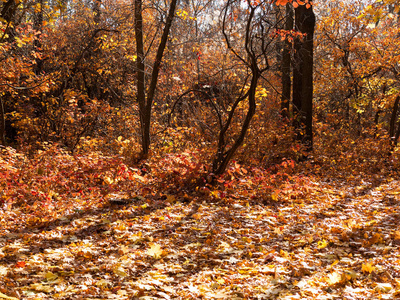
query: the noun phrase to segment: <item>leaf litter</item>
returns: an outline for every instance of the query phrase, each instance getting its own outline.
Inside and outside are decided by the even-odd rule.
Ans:
[[[2,169],[9,173],[1,179],[9,189],[3,191],[2,199],[14,198],[12,204],[5,202],[0,214],[0,299],[309,299],[393,299],[400,296],[400,271],[399,182],[391,178],[383,180],[378,186],[358,189],[355,181],[337,181],[329,183],[314,175],[285,174],[285,178],[278,178],[257,167],[244,171],[242,166],[234,166],[226,177],[221,177],[216,185],[205,185],[192,188],[183,182],[169,186],[163,178],[167,178],[160,167],[158,174],[141,176],[139,172],[112,158],[95,157],[77,160],[63,153],[56,153],[60,157],[57,167],[59,176],[24,168],[21,158],[2,159]],[[50,161],[45,158],[41,162],[43,170]],[[116,203],[109,199],[125,199]],[[95,178],[109,178],[106,182]]]

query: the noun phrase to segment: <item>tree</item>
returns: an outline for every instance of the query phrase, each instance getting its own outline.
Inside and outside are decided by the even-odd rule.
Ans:
[[[17,1],[11,0],[7,0],[9,1],[3,2],[0,14],[1,22],[4,28],[2,28],[3,33],[0,39],[0,50],[4,50],[4,44],[7,34],[13,29],[12,23],[18,7],[20,3]],[[0,141],[2,145],[6,145],[6,127],[5,108],[3,98],[4,94],[0,94]]]
[[[291,55],[292,43],[287,37],[283,43],[283,47],[281,61],[281,80],[282,85],[281,108],[281,113],[283,118],[285,119],[289,117],[290,110],[291,92]],[[291,4],[287,3],[285,9],[284,29],[287,33],[293,30],[293,9]]]
[[[355,1],[343,3],[332,1],[327,5],[328,9],[321,11],[317,28],[316,49],[316,76],[315,93],[317,114],[322,121],[327,121],[335,130],[342,129],[359,137],[363,135],[380,136],[390,135],[391,141],[395,141],[396,110],[396,99],[399,92],[399,82],[397,78],[399,42],[398,35],[399,30],[397,18],[398,5],[392,1]]]
[[[306,146],[307,151],[312,151],[313,147],[313,90],[313,45],[314,37],[315,17],[312,6],[298,5],[295,9],[295,29],[304,35],[304,36],[295,40],[294,55],[293,88],[293,104],[296,112],[295,121],[295,127],[299,130],[298,139],[302,141]]]
[[[150,147],[150,139],[151,117],[153,103],[156,91],[159,73],[164,52],[166,47],[171,26],[173,21],[178,0],[171,0],[168,12],[160,41],[159,42],[155,58],[152,66],[152,70],[149,84],[147,84],[145,76],[146,72],[145,62],[146,56],[145,57],[143,30],[143,11],[142,0],[135,0],[135,35],[137,55],[137,79],[136,83],[137,87],[137,95],[136,99],[139,106],[141,136],[142,154],[144,158],[148,156]]]
[[[242,145],[256,110],[256,92],[259,80],[263,73],[270,68],[270,56],[273,51],[272,42],[274,39],[273,32],[276,26],[271,21],[271,17],[274,13],[274,7],[269,3],[254,3],[250,1],[245,2],[247,6],[244,16],[244,25],[235,23],[240,6],[238,1],[232,0],[228,0],[223,10],[222,31],[227,47],[231,51],[238,62],[243,65],[248,75],[245,83],[240,93],[229,107],[227,116],[225,121],[219,116],[219,124],[220,128],[218,138],[217,152],[213,162],[213,173],[218,175],[223,173],[237,150]],[[244,119],[240,121],[239,132],[233,137],[228,137],[228,131],[231,129],[234,118],[237,118],[238,110],[239,105],[245,108]]]

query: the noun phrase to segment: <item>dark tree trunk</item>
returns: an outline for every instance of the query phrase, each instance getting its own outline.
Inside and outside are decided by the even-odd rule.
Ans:
[[[236,139],[232,146],[226,151],[225,136],[226,132],[228,129],[230,124],[229,120],[219,134],[218,149],[217,157],[213,160],[213,172],[216,176],[224,173],[230,161],[237,150],[242,144],[248,130],[250,126],[251,121],[255,113],[256,107],[256,102],[255,97],[258,81],[261,75],[259,69],[253,64],[252,72],[252,76],[249,91],[247,97],[249,107],[239,135]],[[230,114],[230,120],[233,113]]]
[[[395,125],[397,117],[398,108],[400,99],[400,96],[397,96],[397,97],[395,100],[392,112],[390,121],[389,134],[390,138],[393,139],[395,134]]]
[[[307,9],[305,5],[300,5],[295,10],[295,29],[305,35],[302,39],[296,39],[295,44],[295,64],[293,74],[293,100],[294,108],[297,112],[297,116],[294,124],[299,131],[298,137],[306,146],[307,151],[312,151],[313,145],[313,133],[312,126],[313,104],[313,39],[315,23],[315,16],[311,7]]]
[[[6,136],[5,138],[6,132],[5,116],[5,112],[3,100],[0,94],[0,134],[1,144],[4,146],[6,146]]]
[[[400,96],[397,96],[395,100],[391,116],[389,128],[389,134],[391,151],[393,151],[394,147],[396,147],[398,141],[399,135],[400,125],[400,121],[398,127],[397,132],[395,132],[396,123],[398,112],[399,104],[400,100]]]
[[[7,23],[6,28],[0,36],[0,43],[2,43],[9,38],[6,38],[7,34],[11,37],[15,29],[14,26],[11,26],[14,21],[16,12],[21,1],[9,0],[3,3],[0,13],[0,17]],[[5,109],[5,105],[2,97],[0,94],[0,141],[3,146],[6,146],[6,124]]]
[[[281,110],[281,114],[283,119],[288,119],[289,115],[289,107],[291,96],[291,53],[292,43],[286,39],[283,45],[281,66],[282,78],[281,77],[282,83]],[[293,29],[293,11],[292,6],[288,3],[286,6],[285,22],[284,29],[288,31]]]
[[[397,146],[399,137],[400,137],[400,121],[398,124],[398,127],[394,137],[393,140],[391,148],[391,152],[393,152],[394,148]]]
[[[302,56],[300,55],[301,51],[302,41],[297,37],[294,42],[294,50],[293,73],[293,82],[292,86],[293,90],[292,94],[293,112],[293,125],[297,130],[301,130],[301,122],[302,100]],[[301,135],[299,132],[297,139],[301,139]],[[296,24],[296,30],[300,30],[297,27],[297,21]],[[296,16],[297,18],[297,13]]]
[[[151,75],[149,87],[146,94],[145,69],[144,61],[145,57],[144,50],[143,33],[142,0],[135,0],[135,34],[137,53],[137,100],[139,107],[141,134],[142,154],[143,158],[147,157],[149,153],[151,140],[150,139],[151,115],[152,107],[157,85],[158,77],[164,52],[177,5],[178,0],[172,0],[169,9],[163,32],[157,51],[155,60],[153,64],[153,69]]]
[[[250,6],[250,11],[246,26],[245,39],[245,47],[247,56],[247,60],[237,55],[231,44],[225,29],[227,17],[228,5],[225,9],[222,32],[225,38],[227,46],[239,59],[247,64],[251,73],[251,80],[249,90],[245,94],[238,97],[232,105],[225,123],[224,125],[221,118],[219,120],[221,128],[219,133],[217,154],[213,161],[212,169],[214,174],[217,175],[224,173],[230,161],[238,149],[242,145],[256,110],[256,89],[263,70],[260,70],[257,63],[257,58],[252,48],[252,22],[255,15],[255,7]],[[226,134],[230,127],[235,114],[235,110],[243,100],[247,100],[248,108],[245,119],[242,124],[239,134],[234,139],[230,148],[227,144],[226,139]]]

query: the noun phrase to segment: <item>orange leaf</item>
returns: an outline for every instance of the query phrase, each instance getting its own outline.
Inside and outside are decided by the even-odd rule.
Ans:
[[[286,5],[287,2],[288,4],[289,0],[277,0],[276,3],[276,5],[282,5],[282,6]]]
[[[26,266],[26,262],[22,261],[20,261],[16,263],[15,267],[18,268],[22,268]]]

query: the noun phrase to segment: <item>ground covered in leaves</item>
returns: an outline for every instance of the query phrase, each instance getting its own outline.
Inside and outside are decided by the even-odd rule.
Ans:
[[[323,162],[308,162],[299,166],[287,159],[272,168],[246,167],[234,162],[228,172],[213,185],[208,184],[209,178],[200,176],[203,169],[196,152],[169,155],[141,166],[131,167],[115,158],[91,154],[73,156],[53,148],[30,159],[8,147],[2,150],[0,162],[0,299],[393,299],[400,298],[400,185],[395,173],[383,172],[372,175],[357,171],[338,176],[330,174]]]

